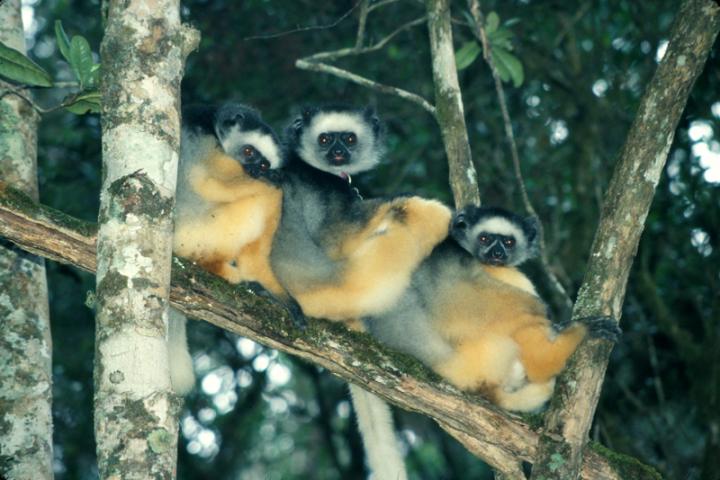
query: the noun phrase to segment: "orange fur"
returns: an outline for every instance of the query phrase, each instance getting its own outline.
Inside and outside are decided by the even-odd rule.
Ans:
[[[442,286],[433,304],[433,319],[439,334],[449,342],[453,349],[452,355],[432,367],[440,374],[461,389],[489,392],[490,399],[507,409],[525,411],[539,408],[552,394],[555,376],[560,372],[588,331],[584,324],[576,324],[558,333],[554,331],[545,313],[545,306],[536,295],[516,289],[510,289],[494,275],[488,275],[486,266],[476,267],[472,279],[458,280]]]
[[[337,320],[351,319],[374,314],[390,307],[408,286],[413,272],[421,262],[440,241],[446,237],[451,213],[447,207],[438,202],[417,197],[395,199],[380,206],[370,221],[357,231],[342,232],[338,244],[327,253],[335,260],[343,262],[341,278],[333,283],[309,286],[306,290],[290,291],[308,315]]]
[[[174,250],[178,255],[197,261],[205,268],[232,283],[247,281],[257,281],[274,294],[281,296],[287,295],[270,268],[269,257],[273,236],[278,224],[281,209],[282,193],[279,189],[247,175],[242,167],[236,160],[220,151],[215,151],[201,163],[193,166],[190,172],[190,183],[194,192],[208,203],[208,210],[202,215],[176,219]]]

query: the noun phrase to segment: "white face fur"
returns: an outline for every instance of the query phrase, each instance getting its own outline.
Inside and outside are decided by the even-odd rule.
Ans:
[[[254,147],[266,159],[270,162],[270,168],[275,169],[282,166],[282,157],[278,143],[274,140],[272,136],[259,130],[243,131],[239,125],[235,125],[222,136],[218,135],[221,140],[221,144],[225,152],[234,158],[238,159],[242,159],[242,148],[247,145]]]
[[[318,169],[340,176],[344,174],[353,174],[372,169],[379,161],[382,154],[382,148],[371,126],[360,113],[344,112],[319,112],[303,130],[298,148],[298,154],[304,161]],[[322,133],[332,133],[334,132],[353,132],[357,137],[357,144],[353,151],[351,160],[348,164],[335,166],[329,164],[325,159],[325,154],[319,147],[317,142],[318,136]]]

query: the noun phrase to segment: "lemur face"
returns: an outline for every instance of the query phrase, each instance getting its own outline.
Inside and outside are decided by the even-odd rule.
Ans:
[[[456,212],[451,225],[451,236],[466,250],[483,263],[495,266],[516,266],[535,255],[537,247],[536,242],[536,227],[535,220],[529,218],[525,219],[503,209],[484,207],[470,205]]]
[[[217,113],[215,121],[215,128],[216,134],[225,152],[230,156],[241,162],[250,175],[257,176],[268,170],[279,168],[282,164],[281,145],[271,128],[261,120],[257,112],[239,104],[231,103],[222,106]]]
[[[292,127],[295,132],[295,144],[290,146],[295,150],[302,160],[318,169],[343,177],[371,169],[379,162],[383,149],[380,138],[380,122],[371,110],[361,111],[344,107],[334,107],[325,109],[313,108],[304,109],[300,118],[296,120]]]

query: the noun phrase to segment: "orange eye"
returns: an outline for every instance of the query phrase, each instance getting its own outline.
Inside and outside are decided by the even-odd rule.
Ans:
[[[326,134],[320,134],[318,138],[318,143],[321,145],[327,145],[330,141],[330,137]]]
[[[357,142],[357,138],[355,134],[348,134],[346,138],[346,143],[349,145],[353,145]]]
[[[509,239],[505,239],[503,242],[506,247],[512,247],[516,244],[515,239],[511,238],[507,238]]]
[[[249,157],[253,156],[254,152],[254,151],[253,147],[249,146],[245,146],[243,150],[243,155],[244,153],[245,157]]]
[[[478,238],[478,240],[479,242],[484,244],[488,242],[489,240],[489,238],[485,235],[480,235]]]

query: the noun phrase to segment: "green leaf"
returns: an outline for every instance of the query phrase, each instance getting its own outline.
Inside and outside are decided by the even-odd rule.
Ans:
[[[488,40],[492,48],[497,47],[503,48],[507,50],[512,50],[512,44],[510,40],[514,37],[514,34],[509,30],[503,27],[497,29],[492,35],[488,35]]]
[[[485,29],[487,34],[490,35],[498,28],[500,21],[498,14],[494,10],[487,15]]]
[[[80,83],[83,89],[92,86],[93,77],[93,69],[94,63],[91,50],[89,44],[85,38],[81,36],[73,36],[70,46],[70,65],[76,77]]]
[[[17,50],[11,48],[0,42],[0,75],[16,82],[26,85],[48,87],[52,86],[52,80],[49,74],[41,67]]]
[[[456,62],[456,66],[457,70],[462,70],[466,68],[473,63],[481,51],[481,49],[478,43],[474,41],[471,41],[466,43],[457,51],[455,56]]]
[[[506,50],[501,48],[497,48],[492,51],[495,65],[502,80],[506,82],[511,78],[515,87],[521,86],[524,80],[524,70],[521,62],[517,57]],[[504,70],[505,75],[501,74]]]
[[[84,114],[88,112],[93,113],[100,113],[101,109],[101,94],[97,91],[90,91],[77,96],[71,99],[71,103],[65,106],[66,109],[73,113],[80,115]]]
[[[56,40],[60,51],[62,55],[66,60],[66,61],[70,62],[70,43],[69,39],[66,34],[60,20],[55,20],[55,28]]]

